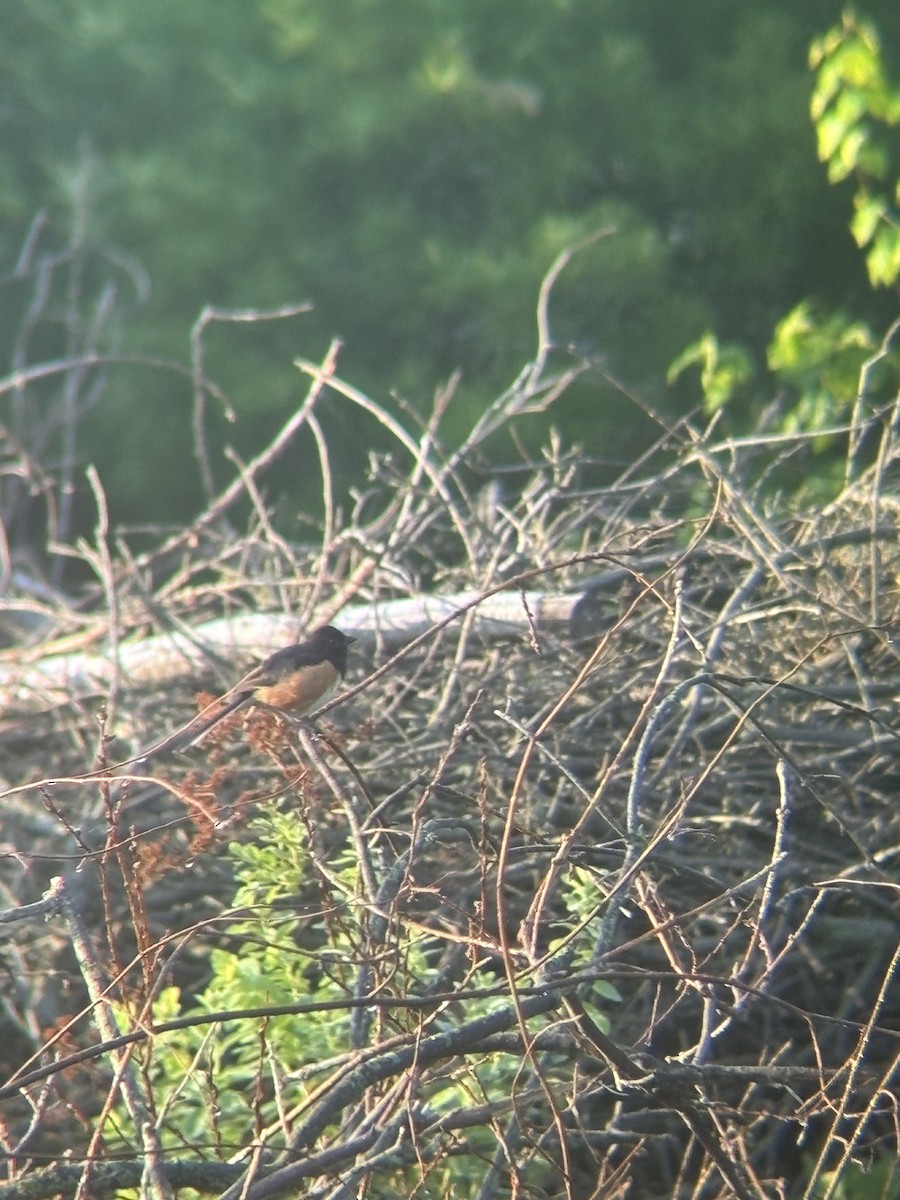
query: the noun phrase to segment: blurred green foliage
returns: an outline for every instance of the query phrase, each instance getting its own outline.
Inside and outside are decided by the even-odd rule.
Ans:
[[[867,325],[840,312],[817,315],[808,301],[803,301],[778,323],[768,351],[768,365],[777,378],[791,387],[797,399],[785,415],[782,426],[788,432],[804,430],[816,431],[846,419],[855,399],[861,370],[866,359],[875,352],[876,340]]]
[[[818,1176],[815,1189],[811,1194],[816,1200],[828,1198],[832,1200],[900,1200],[900,1177],[896,1160],[886,1158],[872,1164],[850,1161],[842,1165],[843,1169],[840,1173],[833,1171],[825,1171]]]
[[[847,479],[841,466],[847,437],[854,439],[853,469],[858,472],[867,460],[858,452],[867,421],[892,406],[900,373],[900,356],[893,344],[897,323],[881,338],[870,323],[842,306],[831,308],[807,295],[776,323],[766,354],[767,377],[753,371],[752,346],[744,342],[722,343],[711,329],[687,347],[669,367],[668,382],[675,383],[693,367],[699,368],[704,410],[710,414],[727,411],[729,424],[739,432],[764,424],[779,433],[798,436],[792,477],[778,471],[771,477],[792,490],[825,499]],[[865,258],[871,289],[892,289],[894,306],[900,263],[900,142],[893,131],[900,121],[900,89],[890,84],[879,34],[871,22],[860,20],[851,8],[845,10],[841,21],[813,42],[809,56],[813,77],[810,111],[817,137],[819,158],[826,163],[829,182],[836,185],[852,180],[856,189],[848,227]],[[776,398],[762,419],[759,400],[766,405],[766,389]]]
[[[222,327],[208,337],[207,366],[235,404],[236,424],[213,405],[209,421],[213,445],[231,441],[245,458],[263,445],[302,391],[292,358],[319,358],[335,333],[346,339],[340,371],[382,401],[394,389],[421,411],[455,368],[464,372],[447,431],[463,428],[534,352],[534,305],[541,278],[560,249],[612,222],[619,232],[587,249],[560,278],[550,315],[556,342],[597,357],[652,404],[694,403],[691,395],[666,396],[665,367],[709,328],[760,363],[776,321],[804,298],[884,325],[887,302],[872,293],[847,229],[847,207],[818,164],[809,113],[808,47],[818,37],[820,125],[840,108],[844,131],[825,158],[853,167],[858,189],[854,230],[878,279],[885,275],[889,167],[854,132],[866,120],[890,121],[896,98],[869,62],[865,112],[847,115],[853,66],[873,37],[869,24],[822,37],[837,12],[819,0],[743,5],[734,0],[627,3],[623,0],[395,1],[389,13],[369,0],[257,0],[225,7],[210,0],[16,0],[0,28],[3,73],[0,264],[11,270],[37,210],[48,211],[39,247],[81,257],[81,280],[114,281],[118,305],[107,345],[188,360],[190,327],[204,306],[267,308],[309,298],[316,311],[289,321]],[[114,519],[185,519],[201,495],[190,438],[191,388],[166,373],[112,371],[107,392],[79,433],[79,457],[98,462],[112,497]],[[635,435],[614,392],[599,384],[578,390],[558,411],[567,437],[614,456],[631,454]],[[31,286],[19,278],[0,294],[4,355],[20,344]],[[359,469],[369,436],[337,411],[329,429],[345,479]],[[65,313],[50,311],[28,345],[39,357],[64,352],[73,331]],[[900,23],[893,4],[873,0],[868,9],[887,37]],[[97,296],[84,291],[86,325]]]
[[[753,373],[752,360],[746,349],[741,344],[721,344],[713,332],[707,331],[701,338],[687,347],[669,367],[667,378],[670,383],[675,383],[689,367],[696,366],[700,368],[700,383],[706,411],[712,414],[716,412],[735,397],[742,385],[751,378]]]
[[[893,156],[885,135],[900,124],[900,86],[891,87],[884,70],[881,45],[876,28],[869,22],[859,20],[852,10],[846,10],[841,24],[814,42],[809,59],[817,77],[810,110],[816,125],[819,157],[827,164],[829,181],[836,183],[852,177],[856,181],[855,212],[850,228],[858,245],[865,250],[869,276],[873,286],[891,286],[900,277],[900,157],[895,136]]]

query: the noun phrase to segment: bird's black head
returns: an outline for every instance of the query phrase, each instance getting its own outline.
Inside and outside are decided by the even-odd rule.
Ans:
[[[325,625],[315,630],[310,638],[310,642],[320,649],[324,658],[331,662],[342,676],[346,670],[348,646],[357,639],[344,633],[332,625]]]

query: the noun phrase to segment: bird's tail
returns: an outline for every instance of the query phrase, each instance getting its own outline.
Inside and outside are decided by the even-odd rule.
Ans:
[[[201,711],[184,726],[141,753],[135,761],[142,762],[186,749],[198,742],[215,726],[245,703],[252,693],[241,691],[225,699],[218,699]]]

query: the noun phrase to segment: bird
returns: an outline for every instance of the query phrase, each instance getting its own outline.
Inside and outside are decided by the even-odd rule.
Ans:
[[[185,726],[144,752],[139,761],[188,748],[198,742],[226,717],[245,706],[256,705],[294,716],[302,715],[325,701],[336,689],[346,672],[348,648],[356,640],[330,624],[314,630],[305,640],[276,651],[255,667],[224,694],[205,708]]]

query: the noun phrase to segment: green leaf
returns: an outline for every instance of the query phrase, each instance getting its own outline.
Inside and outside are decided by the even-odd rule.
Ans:
[[[669,367],[667,373],[667,381],[672,385],[690,366],[699,366],[701,386],[704,397],[704,406],[707,412],[714,413],[731,400],[740,386],[749,380],[752,374],[752,364],[746,351],[737,343],[720,344],[716,336],[708,331],[696,342],[687,347]]]
[[[589,999],[584,999],[582,1003],[596,1024],[604,1034],[609,1034],[611,1030],[611,1025],[608,1017]]]
[[[891,286],[900,274],[896,233],[898,222],[882,195],[872,193],[871,183],[890,181],[893,166],[890,146],[882,130],[900,122],[900,89],[891,87],[883,70],[881,49],[876,30],[871,24],[858,20],[850,9],[845,12],[841,24],[813,43],[810,52],[810,65],[817,74],[809,108],[816,128],[819,159],[826,163],[829,182],[838,183],[855,174],[858,184],[850,230],[860,248],[869,247],[865,261],[872,286]],[[900,197],[900,180],[890,185]]]
[[[874,286],[892,286],[900,276],[900,228],[895,224],[885,223],[880,229],[866,258],[867,268],[870,280]]]
[[[621,993],[613,984],[605,980],[599,980],[592,985],[592,992],[614,1002],[622,1002],[623,998]]]
[[[873,195],[866,192],[859,192],[854,200],[855,213],[851,221],[851,231],[856,242],[861,248],[866,246],[874,237],[879,226],[885,219],[887,211],[887,203],[881,196]]]

